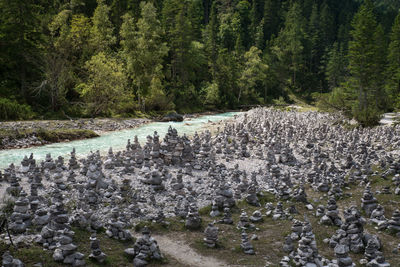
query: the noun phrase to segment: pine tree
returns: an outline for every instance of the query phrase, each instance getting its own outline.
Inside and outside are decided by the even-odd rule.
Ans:
[[[36,1],[30,0],[0,0],[0,16],[1,20],[0,25],[0,76],[1,80],[0,89],[0,95],[4,89],[4,94],[10,93],[20,98],[24,101],[28,101],[30,97],[30,89],[40,75],[40,68],[42,61],[42,49],[44,42],[40,24],[41,8]]]
[[[253,46],[250,50],[245,53],[244,58],[244,67],[238,82],[239,82],[239,86],[238,103],[240,103],[242,97],[245,99],[245,102],[255,102],[259,101],[259,95],[256,88],[258,83],[262,83],[266,78],[266,74],[268,67],[262,60],[260,56],[262,51],[257,48]]]
[[[255,42],[257,27],[259,23],[257,15],[257,9],[258,9],[256,0],[252,0],[252,4],[250,14],[251,25],[250,26],[250,35],[251,43],[254,44]]]
[[[170,84],[169,88],[169,92],[173,94],[176,103],[180,106],[190,105],[195,97],[194,87],[191,79],[193,76],[193,63],[191,57],[192,40],[194,35],[192,25],[189,16],[190,1],[174,0],[167,0],[164,4],[162,12],[164,25],[167,39],[169,44],[169,54],[170,64],[168,68],[170,75],[169,80]]]
[[[393,24],[390,36],[390,42],[388,52],[388,58],[387,56],[388,64],[386,70],[386,90],[391,100],[392,107],[396,109],[400,109],[400,11]]]
[[[321,35],[321,46],[325,48],[332,45],[336,38],[335,22],[332,11],[327,3],[327,1],[324,1],[320,8],[319,24],[319,28]]]
[[[282,70],[281,78],[284,82],[289,84],[292,88],[301,87],[297,80],[298,73],[303,69],[305,64],[304,59],[304,43],[306,38],[305,25],[305,20],[301,13],[300,3],[294,2],[287,13],[284,28],[280,31],[279,35],[276,39],[273,49],[274,53],[277,57]]]
[[[317,74],[319,70],[319,66],[323,49],[321,46],[322,44],[320,28],[320,19],[317,5],[313,3],[311,15],[309,20],[308,31],[308,38],[310,47],[309,48],[309,60],[308,58],[309,65],[309,69],[312,73]]]
[[[113,34],[114,28],[109,18],[110,8],[106,4],[104,0],[97,0],[98,5],[94,12],[92,19],[93,25],[91,29],[91,40],[90,38],[91,45],[95,53],[97,52],[110,50],[115,43],[117,38]]]
[[[263,49],[265,44],[264,39],[264,33],[263,28],[264,24],[264,20],[263,18],[258,26],[257,26],[255,38],[255,46],[261,50]]]
[[[200,41],[201,39],[202,31],[204,28],[203,22],[204,20],[204,9],[202,4],[202,0],[194,0],[190,2],[189,3],[188,14],[188,18],[190,21],[192,29],[192,36],[194,40]]]
[[[360,123],[364,125],[368,125],[376,123],[378,120],[379,111],[374,98],[376,90],[375,87],[377,84],[377,76],[382,75],[382,70],[378,69],[379,64],[378,60],[380,51],[377,46],[376,39],[377,24],[373,9],[374,9],[372,2],[370,0],[366,0],[354,17],[352,24],[353,29],[351,32],[352,39],[349,44],[349,69],[351,76],[349,79],[350,85],[355,89],[354,93],[359,96],[355,104],[353,114]]]
[[[387,96],[385,90],[385,77],[384,73],[387,63],[386,58],[387,60],[387,43],[383,27],[380,23],[376,28],[374,35],[374,39],[373,39],[375,46],[375,57],[374,62],[376,71],[373,77],[373,90],[372,92],[376,107],[380,110],[387,110]]]
[[[219,24],[218,26],[217,13],[216,2],[213,2],[211,9],[210,20],[209,24],[207,25],[206,32],[206,38],[205,42],[206,46],[206,50],[208,54],[210,65],[211,73],[213,78],[215,77],[216,73],[216,64],[218,49],[218,43],[217,38],[218,30]]]
[[[163,70],[163,58],[167,55],[168,51],[167,44],[163,42],[164,32],[158,19],[155,7],[151,2],[147,3],[141,3],[141,17],[138,21],[136,30],[133,19],[129,14],[124,15],[121,30],[123,53],[126,59],[127,69],[128,75],[132,80],[136,90],[142,110],[145,110],[145,98],[150,94],[152,89],[159,91],[164,79]]]
[[[346,73],[347,64],[346,57],[343,46],[335,42],[332,47],[329,51],[327,55],[326,67],[325,73],[329,88],[329,89],[333,90],[335,88],[339,86],[344,82]]]
[[[276,0],[265,0],[264,9],[263,19],[264,25],[263,24],[264,32],[264,42],[267,41],[271,40],[271,36],[273,35],[277,35],[278,31],[279,31],[280,17],[280,12],[279,7],[280,1]]]

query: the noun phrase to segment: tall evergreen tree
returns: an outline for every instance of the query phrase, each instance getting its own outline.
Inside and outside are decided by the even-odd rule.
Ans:
[[[213,78],[215,77],[216,73],[216,64],[218,49],[218,42],[217,38],[218,34],[218,29],[219,25],[218,24],[217,13],[216,2],[213,2],[211,10],[210,21],[206,28],[206,38],[205,42],[206,46],[206,50],[208,54],[210,65],[211,73]]]
[[[138,21],[136,30],[133,18],[128,14],[124,15],[121,30],[123,53],[126,59],[127,71],[129,76],[132,80],[138,96],[140,105],[142,110],[146,110],[145,101],[146,97],[150,94],[152,90],[162,92],[162,84],[164,77],[162,70],[163,66],[163,58],[167,55],[168,51],[167,45],[163,40],[164,32],[158,19],[155,7],[151,2],[141,4],[141,17]]]
[[[319,23],[319,28],[321,35],[321,47],[322,45],[325,49],[326,48],[331,45],[335,41],[337,36],[335,26],[335,22],[334,15],[332,11],[327,2],[328,1],[324,1],[321,6],[320,8]]]
[[[240,103],[242,97],[246,102],[261,102],[259,99],[259,92],[257,92],[257,85],[264,82],[266,78],[266,74],[268,67],[262,60],[261,56],[261,52],[258,48],[253,46],[250,50],[245,53],[244,57],[245,61],[243,70],[239,79],[239,86],[238,103]]]
[[[304,44],[306,37],[305,29],[306,25],[304,17],[302,16],[300,4],[298,2],[294,2],[286,15],[284,27],[280,32],[275,42],[273,49],[274,53],[277,57],[280,63],[281,69],[280,75],[283,82],[287,83],[293,90],[297,87],[301,88],[301,84],[298,81],[298,74],[305,68],[304,53]]]
[[[320,28],[320,18],[317,4],[313,4],[312,9],[311,15],[309,20],[308,31],[308,35],[309,49],[308,47],[309,54],[308,58],[309,70],[312,74],[318,75],[320,70],[320,63],[323,50],[322,43],[321,33]]]
[[[91,37],[90,41],[93,48],[95,52],[106,51],[110,50],[112,45],[114,45],[116,41],[116,37],[114,35],[114,28],[109,18],[110,8],[106,4],[104,0],[97,0],[98,5],[94,12],[92,19]]]
[[[379,64],[377,60],[380,51],[377,46],[376,39],[377,24],[373,5],[370,0],[366,0],[354,17],[352,24],[353,29],[351,32],[352,39],[349,44],[349,70],[351,75],[349,79],[350,85],[354,89],[354,93],[358,96],[355,105],[353,114],[359,122],[365,125],[377,122],[379,112],[374,97],[376,97],[376,91],[375,87],[377,83],[377,77],[382,74],[380,69],[378,69]]]
[[[400,109],[400,11],[393,24],[390,36],[390,42],[388,52],[388,64],[386,70],[386,89],[390,99],[391,99],[391,104],[393,108]]]
[[[43,46],[43,38],[40,19],[41,8],[36,1],[30,0],[0,0],[0,16],[1,20],[0,29],[0,68],[1,76],[0,94],[19,96],[24,101],[29,100],[32,86],[33,83],[37,82],[37,78],[40,74],[40,67],[42,63],[41,50]],[[14,90],[18,91],[17,94]]]
[[[280,1],[278,0],[265,0],[264,9],[263,20],[264,26],[263,24],[264,32],[264,42],[270,40],[273,35],[277,35],[279,31],[280,17]]]
[[[170,76],[170,91],[175,97],[175,102],[182,106],[195,96],[193,89],[193,85],[190,80],[192,76],[192,63],[190,51],[192,47],[193,31],[190,19],[188,17],[190,5],[190,1],[174,0],[166,0],[164,4],[162,12],[166,36],[169,46],[169,57],[170,63],[168,67]]]
[[[326,62],[325,71],[326,79],[328,83],[329,89],[333,89],[341,85],[344,81],[346,77],[346,73],[347,64],[346,55],[344,51],[343,45],[341,45],[335,42],[332,47],[327,54],[327,58]]]

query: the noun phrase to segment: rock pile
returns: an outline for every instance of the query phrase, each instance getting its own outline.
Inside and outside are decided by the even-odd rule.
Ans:
[[[204,243],[207,247],[211,248],[215,248],[217,246],[218,242],[218,227],[215,226],[214,223],[209,223],[204,232]]]
[[[241,244],[240,246],[245,254],[254,255],[255,253],[253,246],[250,242],[247,234],[245,230],[246,229],[243,229],[241,235]]]
[[[101,251],[100,246],[99,240],[97,239],[96,234],[92,234],[92,235],[90,238],[90,244],[91,254],[89,255],[89,259],[92,259],[100,263],[103,263],[105,260],[107,256]]]
[[[133,248],[129,248],[124,251],[128,256],[133,257],[133,265],[136,267],[141,267],[145,266],[152,260],[162,260],[163,257],[156,241],[151,235],[149,230],[145,227],[142,231],[142,236],[137,239],[135,243]]]
[[[25,266],[21,260],[17,259],[16,259],[11,256],[9,251],[6,251],[2,256],[2,267],[23,267]]]

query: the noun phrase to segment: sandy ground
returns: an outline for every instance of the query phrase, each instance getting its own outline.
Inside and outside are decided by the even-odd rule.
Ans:
[[[181,263],[187,266],[194,267],[228,267],[229,265],[215,258],[211,257],[206,257],[197,253],[192,249],[190,247],[185,241],[177,239],[173,237],[161,235],[152,235],[157,241],[162,253],[169,255]]]

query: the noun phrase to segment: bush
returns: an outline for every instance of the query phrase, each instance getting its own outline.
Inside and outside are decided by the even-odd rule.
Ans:
[[[173,110],[175,107],[174,103],[171,100],[165,93],[161,88],[161,86],[155,86],[148,97],[146,97],[146,110],[161,111]]]
[[[359,110],[357,106],[356,105],[353,109],[353,113],[354,117],[357,121],[360,124],[364,127],[368,127],[378,125],[381,117],[382,112],[378,111],[376,108],[372,107],[366,110]]]
[[[322,111],[341,111],[345,115],[352,118],[352,106],[356,99],[353,94],[351,94],[347,88],[338,87],[333,89],[331,93],[313,93],[312,96],[315,100],[317,108]]]
[[[34,114],[31,109],[30,106],[26,105],[22,105],[13,100],[11,100],[4,98],[0,98],[0,120],[13,120],[30,119],[34,117]]]

